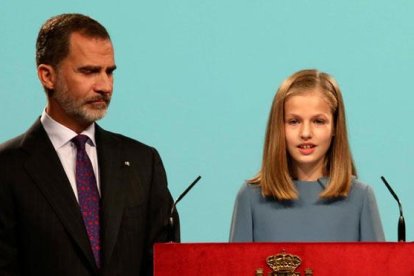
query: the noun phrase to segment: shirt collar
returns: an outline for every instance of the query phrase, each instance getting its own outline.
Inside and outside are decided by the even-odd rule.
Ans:
[[[78,135],[77,133],[56,121],[51,117],[47,113],[45,109],[44,109],[41,116],[40,120],[53,145],[56,150],[66,145],[73,138]],[[80,133],[89,137],[88,143],[92,146],[96,146],[95,139],[95,124],[93,123]]]

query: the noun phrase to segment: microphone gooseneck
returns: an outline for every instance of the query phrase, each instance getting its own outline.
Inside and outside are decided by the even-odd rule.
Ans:
[[[168,236],[169,241],[174,241],[174,231],[175,225],[174,216],[174,212],[178,203],[194,186],[201,178],[201,176],[198,176],[184,191],[177,199],[172,206],[170,212],[170,214],[168,222],[169,231]]]
[[[387,181],[382,175],[381,178],[381,179],[397,202],[398,203],[400,215],[398,223],[398,241],[406,241],[406,236],[405,231],[406,233],[405,221],[404,219],[402,205],[398,197]]]

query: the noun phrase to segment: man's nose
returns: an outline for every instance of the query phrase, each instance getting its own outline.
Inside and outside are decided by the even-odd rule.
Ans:
[[[96,91],[100,93],[112,93],[113,87],[113,76],[106,73],[101,73],[103,74],[99,74],[99,76],[96,81],[95,88]]]

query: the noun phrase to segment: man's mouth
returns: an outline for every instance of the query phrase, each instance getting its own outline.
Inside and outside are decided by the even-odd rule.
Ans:
[[[86,103],[92,105],[96,105],[102,108],[104,105],[104,107],[108,106],[108,105],[110,101],[110,97],[102,96],[97,97],[91,98],[86,101]]]

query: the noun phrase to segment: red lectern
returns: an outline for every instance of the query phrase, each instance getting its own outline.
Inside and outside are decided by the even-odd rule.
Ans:
[[[264,276],[273,271],[267,263],[268,257],[276,255],[280,253],[291,256],[297,256],[300,260],[300,264],[296,269],[294,275],[304,275],[307,269],[316,276],[349,275],[353,276],[364,275],[382,275],[414,275],[414,243],[395,243],[391,242],[377,243],[359,243],[186,243],[174,243],[156,244],[154,250],[154,275],[159,276],[216,275],[256,275],[256,271],[262,267]]]

